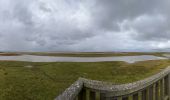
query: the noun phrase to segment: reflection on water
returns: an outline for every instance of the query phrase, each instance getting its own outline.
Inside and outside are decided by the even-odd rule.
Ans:
[[[20,61],[36,62],[94,62],[109,61],[124,61],[129,63],[133,63],[137,61],[153,60],[166,59],[168,58],[163,57],[159,57],[150,55],[134,56],[125,56],[109,57],[57,57],[47,56],[43,56],[27,55],[22,55],[20,56],[0,56],[0,60],[5,60]]]

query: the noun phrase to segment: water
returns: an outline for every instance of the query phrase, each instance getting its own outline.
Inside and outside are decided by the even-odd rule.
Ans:
[[[170,58],[170,54],[163,54],[164,57]]]
[[[108,57],[58,57],[48,56],[44,56],[28,55],[21,55],[19,56],[0,56],[0,60],[5,60],[16,61],[20,61],[35,62],[94,62],[109,61],[124,61],[129,63],[133,63],[139,61],[153,60],[166,59],[168,59],[164,57],[160,57],[149,55],[133,56],[124,56]]]

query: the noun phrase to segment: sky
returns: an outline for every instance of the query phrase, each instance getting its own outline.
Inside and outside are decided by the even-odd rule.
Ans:
[[[128,51],[170,51],[170,19],[170,0],[0,0],[0,51],[48,51],[81,52],[95,52]]]

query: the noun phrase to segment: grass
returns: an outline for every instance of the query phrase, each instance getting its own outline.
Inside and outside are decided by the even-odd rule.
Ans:
[[[15,53],[6,53],[0,52],[0,56],[19,56],[21,54]]]
[[[58,95],[62,92],[68,87],[76,80],[80,77],[88,78],[91,79],[111,82],[116,83],[127,83],[135,81],[146,78],[147,77],[157,73],[169,65],[170,65],[170,61],[168,60],[158,60],[156,61],[146,61],[138,62],[131,64],[130,64],[123,62],[96,62],[98,63],[92,62],[88,63],[80,62],[77,63],[73,62],[63,62],[43,63],[23,62],[5,61],[1,61],[0,64],[0,100],[52,100]],[[28,66],[33,66],[31,67],[26,67]]]

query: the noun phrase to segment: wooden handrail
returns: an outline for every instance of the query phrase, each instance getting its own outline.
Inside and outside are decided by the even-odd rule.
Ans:
[[[85,87],[98,91],[106,92],[109,93],[107,92],[112,93],[109,95],[117,96],[122,95],[126,95],[142,89],[147,87],[154,83],[163,78],[170,73],[170,67],[168,67],[159,73],[143,80],[142,80],[135,82],[126,84],[116,85],[115,85],[111,83],[104,82],[92,80],[81,78],[79,79],[83,81],[84,85],[84,87]]]
[[[155,95],[157,91],[158,93],[158,83],[163,85],[159,85],[160,93],[159,91],[160,96],[158,97],[161,97],[165,99],[165,97],[169,99],[170,99],[170,67],[168,67],[162,71],[161,72],[143,80],[142,80],[135,82],[126,84],[116,85],[108,82],[104,82],[100,81],[86,79],[84,78],[80,78],[73,84],[60,95],[54,100],[75,100],[76,96],[80,95],[80,91],[84,89],[83,88],[87,89],[95,93],[92,94],[99,92],[97,93],[104,94],[105,99],[106,98],[110,98],[119,97],[123,98],[125,96],[128,98],[131,94],[133,98],[138,98],[139,91],[143,96],[144,94],[143,90],[144,91],[145,90],[151,93],[149,94],[154,96],[153,97],[153,98],[157,98],[158,96]],[[161,92],[162,90],[162,95],[164,96],[161,96]],[[165,91],[165,88],[169,88],[167,89]],[[83,99],[81,100],[85,100],[87,99]],[[166,94],[164,93],[167,92]],[[82,94],[85,95],[87,94]],[[80,100],[82,99],[77,99]],[[155,87],[156,85],[157,87]],[[86,93],[85,91],[84,93]],[[104,98],[103,100],[105,100]],[[116,98],[115,100],[117,100]]]
[[[74,100],[75,98],[80,92],[83,87],[83,83],[82,80],[78,80],[74,83],[68,88],[60,95],[54,100]]]

